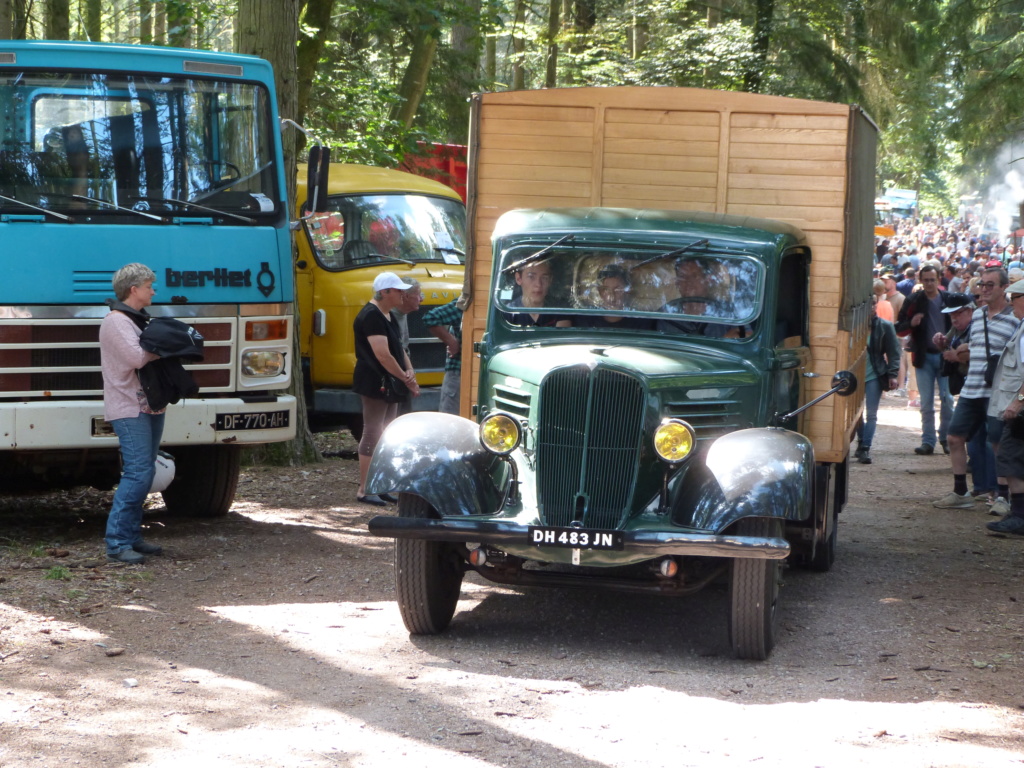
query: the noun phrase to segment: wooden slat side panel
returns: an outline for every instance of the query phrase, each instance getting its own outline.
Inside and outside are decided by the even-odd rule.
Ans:
[[[790,160],[794,162],[821,161],[837,161],[845,163],[845,147],[835,145],[767,144],[760,142],[742,142],[733,137],[732,142],[732,158],[737,159],[742,158],[754,160]]]
[[[846,131],[848,119],[846,115],[833,116],[811,115],[789,115],[755,114],[740,112],[734,112],[731,116],[731,123],[736,128],[784,129],[807,130],[833,130]]]
[[[760,173],[729,173],[728,178],[729,187],[733,190],[765,189],[776,190],[792,190],[804,193],[821,191],[834,192],[842,195],[845,190],[844,180],[841,175],[791,175]]]
[[[754,189],[731,188],[728,193],[728,203],[772,205],[795,207],[806,205],[809,201],[817,205],[838,208],[842,208],[844,201],[844,192],[796,190],[782,190],[767,188]]]
[[[544,164],[510,164],[488,163],[482,166],[481,180],[489,182],[496,179],[542,181],[543,182],[590,182],[590,166],[572,166]]]
[[[563,152],[540,150],[530,153],[530,163],[523,163],[523,152],[498,146],[489,146],[486,151],[482,150],[478,164],[481,177],[489,177],[493,171],[492,166],[526,166],[540,169],[551,168],[590,168],[593,159],[589,151]]]
[[[720,113],[716,111],[698,111],[667,109],[652,110],[648,109],[622,109],[611,107],[606,109],[605,122],[610,126],[614,124],[652,126],[708,126],[717,127],[720,122]]]
[[[593,123],[594,108],[590,106],[584,107],[530,105],[512,106],[497,104],[488,104],[484,110],[483,118],[498,122],[518,120],[560,123],[561,121]]]
[[[655,125],[640,123],[606,125],[606,137],[616,139],[641,140],[702,141],[717,142],[719,136],[718,123],[706,126],[674,125]]]
[[[638,170],[696,172],[708,172],[718,174],[718,157],[704,156],[679,156],[669,157],[654,155],[623,154],[605,151],[604,160],[606,169],[621,169]]]

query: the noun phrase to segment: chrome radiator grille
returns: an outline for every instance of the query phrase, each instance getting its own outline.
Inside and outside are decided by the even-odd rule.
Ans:
[[[639,381],[624,372],[576,366],[553,371],[541,384],[537,455],[538,488],[541,520],[548,525],[565,526],[578,520],[587,528],[612,529],[618,527],[628,513],[636,476],[640,450],[645,392]]]

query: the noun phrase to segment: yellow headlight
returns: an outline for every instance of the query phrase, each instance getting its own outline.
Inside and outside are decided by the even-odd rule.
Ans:
[[[683,461],[692,453],[695,443],[695,435],[693,429],[683,421],[675,420],[665,420],[654,433],[654,446],[657,453],[663,460],[674,464]]]
[[[480,426],[480,442],[487,450],[500,455],[505,455],[513,451],[519,444],[521,437],[521,432],[519,423],[509,416],[502,414],[495,414],[484,419]]]

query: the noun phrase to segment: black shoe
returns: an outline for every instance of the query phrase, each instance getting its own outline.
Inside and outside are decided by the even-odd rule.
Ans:
[[[868,453],[868,449],[863,446],[859,444],[858,445],[854,453],[855,458],[859,460]]]
[[[930,455],[934,454],[934,446],[927,444],[923,444],[913,450],[917,455]]]
[[[132,545],[132,549],[136,552],[145,555],[162,555],[162,546],[150,544],[143,541],[140,541]]]
[[[860,453],[857,458],[859,463],[868,465],[872,464],[872,460],[869,454],[869,451],[865,449],[865,450]]]
[[[950,452],[947,441],[940,441],[940,444],[944,453],[944,454],[948,455]]]
[[[386,502],[390,504],[398,504],[398,499],[390,494],[386,493],[381,493],[377,495]]]
[[[1009,515],[1001,520],[992,522],[987,524],[987,529],[996,533],[1024,535],[1024,517]]]
[[[115,554],[107,553],[107,560],[110,562],[118,562],[128,564],[143,564],[145,561],[145,557],[131,548],[126,548]]]
[[[357,501],[362,503],[380,507],[386,506],[387,504],[383,499],[376,495],[357,495]]]

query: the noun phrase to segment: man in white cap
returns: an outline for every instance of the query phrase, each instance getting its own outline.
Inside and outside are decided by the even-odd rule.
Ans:
[[[988,524],[987,528],[994,533],[1024,535],[1024,325],[1020,325],[1005,347],[999,361],[994,378],[988,414],[1002,423],[1002,433],[998,439],[997,464],[999,475],[1007,478],[1010,497],[1008,514],[1000,520]],[[1007,289],[1013,312],[1018,321],[1024,318],[1024,279],[1013,284]]]

